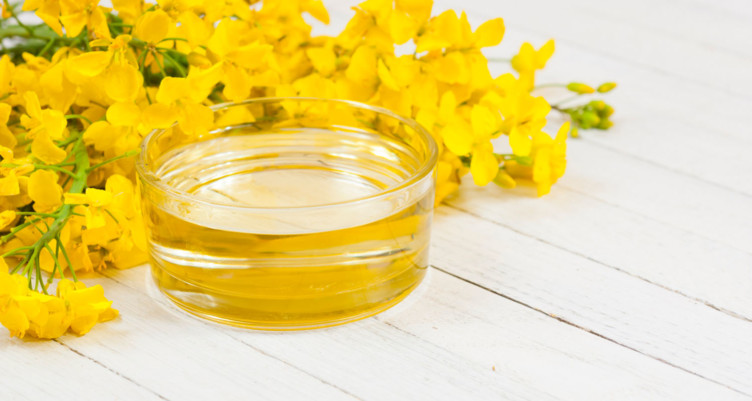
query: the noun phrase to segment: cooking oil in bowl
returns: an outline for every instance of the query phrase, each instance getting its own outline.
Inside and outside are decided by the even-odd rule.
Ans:
[[[149,181],[142,178],[142,196],[154,278],[161,291],[186,310],[213,320],[252,328],[285,330],[330,326],[370,316],[397,303],[421,282],[427,267],[434,184],[432,172],[414,179],[425,163],[406,142],[369,131],[297,127],[264,131],[238,129],[170,149],[155,160]]]

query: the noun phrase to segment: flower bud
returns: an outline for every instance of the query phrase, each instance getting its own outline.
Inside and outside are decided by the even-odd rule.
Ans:
[[[511,189],[516,187],[516,182],[502,167],[498,172],[493,181],[497,185],[503,188],[507,189]]]
[[[598,125],[597,128],[602,130],[606,130],[612,126],[613,126],[613,122],[607,119],[603,119]]]
[[[591,111],[587,111],[582,114],[581,121],[581,127],[587,129],[596,126],[600,123],[601,119],[599,118],[597,114]]]
[[[567,85],[567,89],[570,91],[580,94],[590,94],[595,92],[595,90],[591,87],[585,84],[581,83],[574,82]]]
[[[594,110],[599,111],[603,110],[606,106],[607,106],[605,102],[601,100],[593,100],[595,101],[591,101],[589,104]]]
[[[600,93],[606,93],[614,89],[617,85],[616,83],[612,82],[606,82],[608,83],[601,84],[596,90]]]

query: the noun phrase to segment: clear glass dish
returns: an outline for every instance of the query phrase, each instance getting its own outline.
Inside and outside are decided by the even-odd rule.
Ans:
[[[159,289],[180,307],[196,315],[219,322],[256,329],[291,330],[331,326],[357,320],[380,312],[399,302],[421,282],[427,269],[438,147],[428,132],[415,122],[387,110],[349,101],[302,98],[267,98],[214,106],[216,128],[204,136],[187,135],[176,126],[153,132],[144,139],[137,167],[153,277]]]

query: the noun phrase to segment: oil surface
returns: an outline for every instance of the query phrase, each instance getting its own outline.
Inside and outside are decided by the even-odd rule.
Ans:
[[[230,324],[269,329],[293,329],[328,326],[372,315],[394,304],[411,291],[423,278],[428,262],[428,249],[433,197],[432,187],[401,199],[370,200],[360,208],[341,208],[333,204],[365,198],[393,187],[415,172],[419,164],[405,146],[372,134],[311,129],[222,137],[189,145],[169,152],[162,157],[156,176],[171,187],[208,202],[255,208],[249,212],[229,207],[224,209],[201,204],[174,204],[144,195],[144,208],[151,250],[153,276],[162,291],[184,308],[194,313]],[[290,213],[265,213],[263,208],[290,207]],[[302,212],[301,206],[321,205],[320,210]]]

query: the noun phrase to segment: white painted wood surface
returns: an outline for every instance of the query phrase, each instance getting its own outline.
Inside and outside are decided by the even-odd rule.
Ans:
[[[538,82],[616,80],[621,87],[607,98],[617,109],[614,128],[609,133],[585,132],[582,139],[569,141],[569,171],[549,196],[538,200],[525,193],[465,185],[460,195],[436,212],[431,272],[426,283],[402,304],[376,317],[342,327],[299,333],[263,333],[223,327],[184,315],[157,295],[144,267],[107,273],[89,281],[103,284],[123,316],[81,338],[67,336],[51,343],[0,338],[0,400],[41,399],[121,400],[266,399],[463,400],[467,399],[590,400],[752,400],[752,123],[752,3],[745,1],[684,0],[612,2],[592,0],[555,1],[436,0],[436,8],[466,9],[473,24],[498,15],[506,18],[506,41],[488,55],[509,58],[525,39],[538,46],[551,36],[557,39],[557,52]],[[334,27],[342,27],[349,15],[351,1],[329,0]]]

